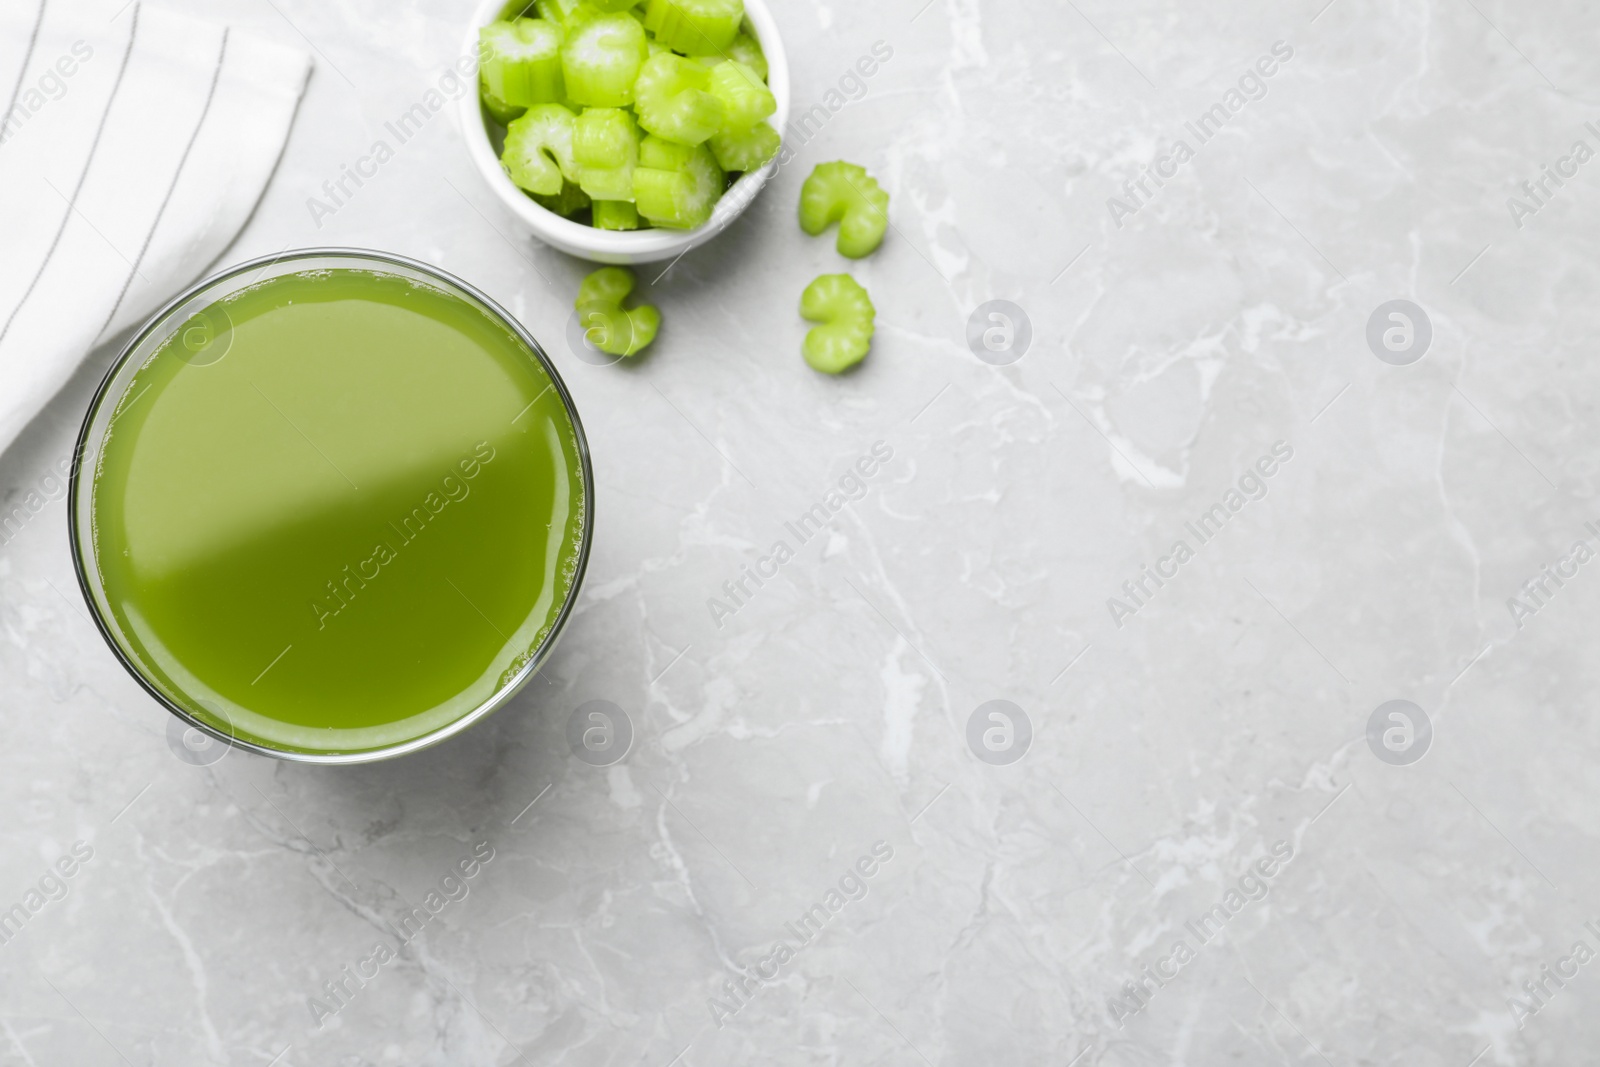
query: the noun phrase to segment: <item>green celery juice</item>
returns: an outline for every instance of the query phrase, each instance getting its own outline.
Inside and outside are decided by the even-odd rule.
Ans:
[[[137,373],[115,414],[92,479],[93,548],[112,622],[144,678],[185,711],[242,740],[291,753],[350,754],[398,745],[440,730],[485,704],[517,677],[559,619],[579,576],[586,512],[583,449],[560,390],[527,344],[502,321],[458,295],[395,275],[360,268],[284,274],[225,297],[189,318]]]

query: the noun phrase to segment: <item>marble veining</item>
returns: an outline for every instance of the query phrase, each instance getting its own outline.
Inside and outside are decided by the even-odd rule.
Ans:
[[[585,418],[597,470],[598,535],[583,597],[553,661],[510,707],[451,743],[389,765],[326,769],[191,751],[103,647],[74,589],[58,470],[112,347],[89,361],[0,464],[0,573],[0,1065],[723,1064],[1581,1064],[1600,1033],[1600,882],[1592,630],[1600,615],[1600,441],[1594,432],[1600,91],[1594,14],[1576,0],[1347,0],[1209,5],[902,0],[869,5],[779,3],[799,112],[820,103],[829,115],[732,230],[641,286],[666,317],[660,341],[635,367],[594,367],[564,348],[563,331],[583,265],[532,244],[478,184],[449,115],[391,149],[358,193],[328,213],[325,189],[454,63],[471,5],[462,0],[166,0],[318,54],[285,159],[229,261],[315,243],[376,247],[436,263],[492,293],[546,340]],[[893,231],[873,258],[850,264],[794,224],[798,189],[812,165],[838,158],[865,164],[892,194]],[[879,308],[875,349],[857,373],[828,380],[801,362],[798,294],[815,274],[849,269]],[[607,715],[597,748],[570,743],[580,707]],[[861,87],[840,77],[880,42],[893,53]],[[1016,305],[1032,339],[1007,350],[1021,320],[977,316],[993,300]],[[845,478],[879,442],[892,456],[858,484]],[[820,501],[827,516],[802,539],[788,527]]]

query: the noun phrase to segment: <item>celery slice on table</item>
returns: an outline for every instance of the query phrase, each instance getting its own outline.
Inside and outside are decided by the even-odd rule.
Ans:
[[[694,228],[709,220],[724,190],[725,175],[709,149],[704,144],[691,147],[668,142],[656,137],[646,137],[641,145],[639,163],[634,173],[635,201],[639,214],[657,226],[681,229]]]
[[[889,196],[863,168],[843,161],[818,165],[803,184],[800,202],[800,225],[806,233],[813,236],[819,235],[835,222],[841,223],[836,245],[840,254],[850,258],[861,258],[873,252],[882,243],[888,224]]]
[[[542,104],[529,108],[524,115],[509,124],[501,159],[502,165],[515,184],[531,193],[550,196],[562,193],[563,181],[571,182],[577,178],[572,153],[572,142],[576,116],[560,104]]]
[[[568,181],[563,184],[561,190],[553,195],[534,195],[533,199],[541,206],[559,215],[569,218],[579,212],[591,207],[591,198],[575,183]]]
[[[593,226],[598,229],[616,231],[632,231],[640,228],[640,217],[634,203],[629,200],[594,200],[592,206]]]
[[[507,105],[526,107],[536,104],[558,102],[564,95],[561,50],[565,34],[559,24],[547,20],[522,18],[512,22],[496,22],[482,28],[479,36],[480,74],[486,97],[491,96]]]
[[[633,172],[637,163],[642,135],[631,113],[621,108],[587,108],[579,115],[574,128],[573,155],[580,185],[593,198],[603,201],[631,201],[633,197]]]
[[[817,277],[802,294],[800,310],[803,318],[820,324],[809,331],[803,345],[803,357],[812,368],[825,373],[837,374],[860,362],[868,353],[875,330],[875,308],[866,290],[848,274],[830,274]]]
[[[633,103],[635,82],[648,55],[647,37],[641,23],[624,12],[597,16],[571,30],[560,52],[567,93],[572,101],[585,106],[620,107]]]
[[[740,32],[728,46],[718,55],[719,59],[724,57],[744,64],[754,70],[764,84],[769,76],[769,65],[764,53],[756,39],[748,33]]]
[[[625,267],[612,266],[596,269],[581,281],[574,307],[580,307],[587,303],[623,303],[636,287],[636,278],[633,272]]]
[[[480,101],[484,110],[501,126],[506,126],[514,119],[519,117],[526,112],[526,106],[516,105],[511,105],[495,96],[488,91],[487,87],[480,85]]]
[[[759,169],[776,156],[781,147],[781,135],[766,122],[759,122],[747,130],[731,133],[718,133],[711,138],[708,143],[718,163],[724,170],[732,172],[747,172]]]
[[[723,104],[724,118],[722,130],[726,132],[743,131],[775,113],[777,107],[774,95],[752,68],[737,61],[728,60],[719,62],[711,68],[711,92]]]
[[[575,303],[587,342],[602,352],[617,356],[633,356],[650,344],[657,335],[661,319],[658,309],[648,304],[625,310],[623,303],[636,285],[633,271],[623,267],[606,267],[593,272],[581,283]]]
[[[700,144],[723,127],[725,120],[723,104],[712,92],[712,73],[705,65],[669,52],[665,52],[651,57],[644,63],[634,87],[635,105],[640,124],[646,131],[662,139],[689,146]]]
[[[737,38],[744,16],[744,0],[648,0],[644,25],[670,48],[687,55],[714,55],[722,52]]]

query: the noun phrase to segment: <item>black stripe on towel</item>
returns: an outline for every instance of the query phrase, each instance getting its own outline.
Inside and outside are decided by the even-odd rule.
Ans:
[[[41,0],[39,8],[11,97],[4,110],[0,112],[0,136],[4,135],[4,127],[9,124],[10,118],[17,104],[31,58],[35,49],[47,6],[48,0]]]
[[[119,310],[135,275],[137,275],[162,220],[203,126],[212,104],[224,65],[231,28],[225,28],[206,100],[153,222],[120,292],[116,302],[97,335],[103,334]]]
[[[58,247],[61,238],[74,210],[77,199],[93,163],[107,119],[116,101],[138,32],[139,7],[135,5],[128,41],[108,102],[99,122],[89,154],[57,231],[45,258],[38,268],[21,299],[0,331],[0,345],[2,345],[19,312],[27,302]]]

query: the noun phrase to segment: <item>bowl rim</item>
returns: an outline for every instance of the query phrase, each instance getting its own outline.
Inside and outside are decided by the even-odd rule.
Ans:
[[[566,253],[599,262],[622,264],[652,262],[683,254],[718,235],[738,218],[777,171],[783,150],[760,169],[743,174],[723,195],[709,221],[691,230],[653,229],[634,231],[607,231],[571,221],[540,206],[512,182],[505,173],[489,139],[487,120],[480,103],[476,70],[478,31],[501,16],[514,0],[481,0],[469,25],[461,54],[473,57],[473,90],[463,94],[457,104],[466,148],[476,170],[501,202],[540,240]],[[767,83],[777,102],[777,111],[767,120],[783,139],[791,104],[789,64],[775,17],[765,0],[744,0],[745,14],[769,63]]]
[[[576,404],[552,359],[524,324],[485,292],[440,267],[394,253],[347,246],[320,246],[289,250],[244,261],[196,281],[155,311],[125,344],[105,374],[86,411],[74,449],[68,485],[68,544],[77,581],[97,630],[130,676],[154,699],[183,722],[227,746],[290,762],[331,765],[370,763],[398,757],[436,745],[460,733],[508,703],[546,663],[571,617],[584,581],[594,539],[596,492],[591,454]],[[92,514],[93,493],[85,498],[84,459],[99,416],[121,372],[144,343],[196,297],[251,270],[264,271],[283,262],[331,259],[402,267],[462,293],[499,319],[526,344],[549,378],[573,427],[583,481],[583,510],[576,565],[569,590],[546,635],[514,677],[477,707],[432,731],[394,744],[351,752],[304,752],[281,748],[238,737],[196,717],[164,694],[126,651],[104,617],[83,555],[87,549],[80,510]],[[97,459],[105,437],[102,432],[95,453]]]

